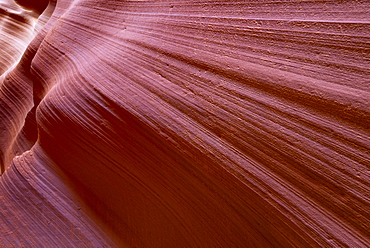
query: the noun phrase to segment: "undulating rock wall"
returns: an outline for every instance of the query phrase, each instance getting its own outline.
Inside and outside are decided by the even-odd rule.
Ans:
[[[2,175],[0,179],[0,247],[352,247],[370,247],[370,3],[366,1],[298,1],[216,1],[212,0],[186,1],[60,0],[42,1],[20,1],[2,0],[0,6],[0,160]]]

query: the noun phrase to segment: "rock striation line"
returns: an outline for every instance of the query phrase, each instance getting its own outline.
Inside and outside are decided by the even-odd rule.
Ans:
[[[370,239],[370,22],[368,1],[313,1],[309,0],[275,1],[142,1],[54,0],[42,11],[44,7],[23,5],[35,19],[33,26],[23,20],[14,35],[4,35],[2,39],[10,45],[18,37],[22,44],[1,49],[0,108],[0,150],[2,175],[0,179],[0,246],[11,247],[281,247],[368,247]],[[1,23],[16,22],[0,11]],[[12,59],[7,59],[10,49],[16,52]],[[11,29],[1,29],[3,34]]]

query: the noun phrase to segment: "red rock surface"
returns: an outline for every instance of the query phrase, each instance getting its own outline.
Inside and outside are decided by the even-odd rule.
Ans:
[[[27,12],[9,0],[0,2],[1,49],[0,66],[0,149],[2,174],[0,181],[0,247],[369,247],[370,241],[370,179],[370,5],[368,1],[166,1],[52,0],[43,12],[45,2],[18,1]]]

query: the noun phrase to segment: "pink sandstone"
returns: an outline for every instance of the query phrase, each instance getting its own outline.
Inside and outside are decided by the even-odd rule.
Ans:
[[[212,1],[208,0],[192,1],[52,0],[48,1],[0,0],[0,166],[0,247],[351,247],[370,247],[370,3],[366,1],[300,1]]]

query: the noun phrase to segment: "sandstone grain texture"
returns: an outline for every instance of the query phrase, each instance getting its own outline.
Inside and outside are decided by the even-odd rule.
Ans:
[[[31,7],[29,1],[0,0],[0,162],[2,174],[0,178],[0,247],[351,247],[370,247],[370,3],[366,1],[266,1],[167,1],[52,0],[48,2],[38,1]]]

